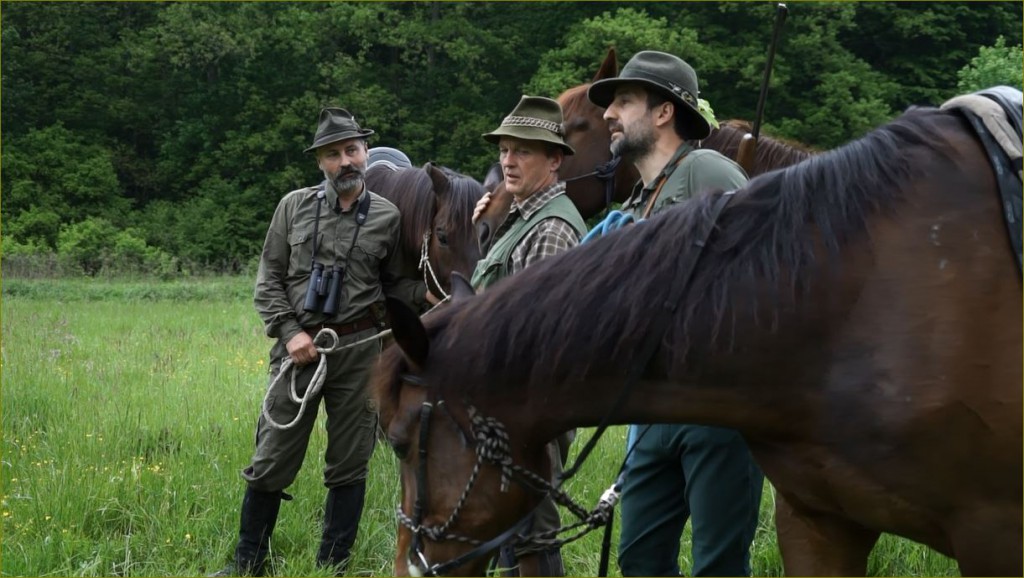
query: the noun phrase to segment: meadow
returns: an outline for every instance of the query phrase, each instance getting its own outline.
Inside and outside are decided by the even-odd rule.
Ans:
[[[236,541],[243,484],[239,474],[250,458],[256,421],[267,383],[267,354],[271,344],[251,304],[251,278],[218,278],[171,282],[70,279],[58,280],[4,279],[0,321],[2,328],[0,514],[2,521],[0,572],[5,576],[200,576],[219,569],[228,561]],[[274,572],[283,576],[328,576],[314,564],[325,492],[321,478],[324,439],[321,414],[302,473],[289,491],[295,500],[283,504],[273,543]],[[394,553],[398,496],[397,461],[387,444],[378,444],[371,465],[367,502],[349,573],[362,576],[390,575]],[[955,562],[924,547],[893,536],[884,536],[870,559],[869,574],[884,576],[958,576]],[[579,475],[568,484],[569,494],[589,508],[613,480],[624,454],[625,427],[609,430]],[[781,576],[782,566],[775,542],[771,487],[766,484],[759,527],[751,553],[755,575]],[[579,576],[597,574],[602,532],[595,532],[563,548],[567,573]],[[578,452],[592,431],[584,429],[573,446]],[[688,569],[689,546],[683,543],[681,565]],[[618,576],[613,547],[610,573]]]

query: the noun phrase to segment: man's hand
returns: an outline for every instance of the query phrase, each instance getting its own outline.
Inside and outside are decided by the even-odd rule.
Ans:
[[[491,192],[486,192],[477,203],[475,207],[472,219],[472,223],[476,223],[481,215],[486,209],[490,201],[492,194]]]
[[[304,366],[318,359],[319,353],[316,348],[311,337],[304,331],[301,331],[290,339],[286,346],[288,353],[296,366]]]
[[[428,289],[425,294],[425,298],[427,302],[431,305],[437,305],[441,300],[436,296]]]

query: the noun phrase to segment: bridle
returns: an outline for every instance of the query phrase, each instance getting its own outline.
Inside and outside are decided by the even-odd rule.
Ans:
[[[471,423],[472,435],[468,435],[462,425],[448,412],[444,400],[419,376],[408,374],[400,375],[402,382],[429,389],[428,400],[421,405],[418,454],[417,491],[411,518],[398,506],[398,521],[412,532],[413,537],[407,560],[410,573],[414,576],[437,576],[490,553],[514,538],[531,522],[533,510],[504,532],[489,540],[483,541],[449,533],[477,479],[480,466],[487,462],[502,468],[501,490],[506,492],[510,478],[515,478],[532,490],[545,492],[558,502],[566,505],[563,499],[573,505],[568,507],[584,521],[569,528],[588,526],[582,532],[563,543],[577,539],[596,527],[609,524],[618,498],[616,484],[607,490],[596,508],[590,513],[576,505],[559,487],[577,473],[611,422],[617,408],[623,407],[631,392],[632,385],[639,380],[656,353],[674,315],[678,302],[688,286],[708,240],[722,211],[734,197],[734,190],[719,194],[692,245],[695,250],[678,252],[680,261],[674,269],[676,273],[668,289],[668,296],[662,305],[665,311],[653,317],[652,327],[637,350],[636,361],[628,370],[625,385],[599,425],[572,465],[562,473],[557,483],[552,484],[543,477],[513,463],[509,451],[508,434],[499,420],[482,416],[472,405],[466,404]],[[472,446],[478,457],[467,484],[447,520],[439,526],[423,527],[427,476],[427,444],[432,414],[435,408],[441,408],[458,430],[466,446]],[[456,540],[475,545],[473,549],[445,563],[429,563],[423,551],[423,538],[435,541]],[[600,574],[604,575],[607,563],[607,551],[602,553]],[[616,158],[602,166],[613,173]],[[611,533],[606,531],[606,544]]]
[[[606,162],[595,167],[595,170],[575,177],[564,179],[565,183],[573,182],[587,178],[594,177],[604,183],[605,193],[605,208],[610,207],[615,188],[615,173],[622,160],[621,156],[614,156]]]
[[[507,433],[504,425],[498,419],[483,416],[473,405],[466,405],[472,431],[468,434],[464,427],[448,410],[445,401],[432,396],[421,404],[418,455],[417,492],[411,517],[406,514],[400,505],[397,509],[397,518],[413,535],[406,562],[412,576],[438,576],[478,558],[487,556],[503,544],[513,542],[523,547],[524,551],[538,551],[571,542],[580,538],[591,530],[607,523],[618,496],[605,494],[591,513],[575,502],[555,484],[532,471],[513,462]],[[548,495],[580,518],[581,522],[544,534],[524,538],[520,533],[528,528],[532,521],[533,509],[509,528],[490,540],[480,540],[450,532],[478,478],[481,468],[485,463],[501,468],[500,491],[505,492],[513,480],[534,492]],[[476,453],[477,458],[466,484],[447,519],[438,526],[423,526],[427,489],[427,444],[432,416],[436,408],[445,415],[462,438],[464,445]],[[423,551],[423,539],[435,541],[457,541],[475,546],[471,550],[444,563],[430,563]],[[404,382],[421,387],[428,387],[425,381],[416,376],[406,374],[401,377]],[[578,529],[576,534],[560,540],[553,539],[557,534]]]

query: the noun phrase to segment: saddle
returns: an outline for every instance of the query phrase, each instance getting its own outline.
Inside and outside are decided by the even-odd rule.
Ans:
[[[1024,252],[1022,248],[1022,211],[1024,207],[1024,180],[1021,175],[1024,170],[1024,155],[1022,143],[1022,118],[1024,114],[1024,95],[1020,90],[1007,86],[998,86],[967,95],[955,97],[942,105],[941,109],[958,111],[966,118],[983,144],[996,175],[1004,218],[1007,228],[1010,242],[1020,274],[1024,275]]]

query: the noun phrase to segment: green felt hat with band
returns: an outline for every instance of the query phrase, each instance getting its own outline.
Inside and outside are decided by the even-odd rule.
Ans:
[[[588,97],[594,104],[606,108],[612,103],[617,89],[624,84],[638,84],[649,90],[658,92],[677,104],[687,132],[685,137],[689,139],[705,139],[712,131],[707,119],[700,113],[698,98],[699,94],[697,77],[693,68],[680,58],[667,53],[655,51],[641,51],[634,55],[622,69],[618,77],[596,81],[588,90]]]
[[[524,95],[509,116],[505,117],[499,127],[492,132],[482,135],[485,140],[492,143],[498,143],[503,136],[553,143],[561,147],[567,155],[574,155],[574,150],[564,139],[563,117],[561,107],[557,101],[548,98],[528,96]]]
[[[350,112],[342,108],[329,107],[321,110],[313,144],[303,151],[308,152],[313,151],[322,146],[336,142],[356,138],[366,138],[374,134],[374,130],[362,129]]]

